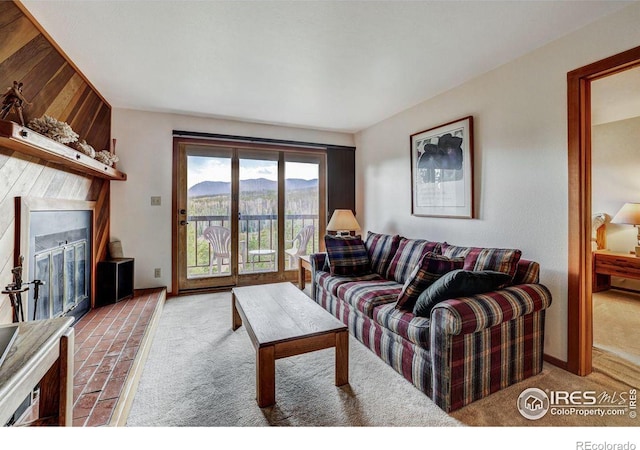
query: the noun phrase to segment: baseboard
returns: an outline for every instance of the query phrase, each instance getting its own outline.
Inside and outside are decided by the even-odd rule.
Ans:
[[[566,361],[563,361],[555,357],[546,354],[543,355],[543,360],[555,366],[568,371],[568,365]]]

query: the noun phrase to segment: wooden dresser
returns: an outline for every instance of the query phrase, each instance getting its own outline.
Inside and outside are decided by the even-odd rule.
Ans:
[[[611,276],[634,279],[640,279],[640,257],[636,257],[635,254],[613,252],[605,250],[598,250],[593,252],[593,292],[597,292],[610,289],[611,285]]]

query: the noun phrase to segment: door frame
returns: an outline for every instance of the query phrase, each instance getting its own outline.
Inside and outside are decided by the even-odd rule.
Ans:
[[[204,142],[200,142],[193,140],[174,140],[174,180],[172,221],[174,229],[172,243],[175,253],[175,264],[172,264],[172,274],[175,278],[174,292],[181,292],[180,287],[187,274],[181,272],[180,262],[186,261],[187,257],[180,255],[181,249],[180,243],[185,237],[186,228],[179,223],[187,220],[187,214],[181,214],[180,210],[187,210],[187,204],[181,204],[182,189],[186,187],[188,170],[187,163],[189,154],[187,146],[200,147],[211,147],[211,153],[220,152],[222,158],[229,158],[231,172],[238,169],[234,149]],[[189,282],[193,285],[187,289],[183,289],[183,292],[192,292],[204,289],[215,289],[226,288],[237,284],[237,271],[232,270],[237,266],[237,239],[231,238],[230,274],[222,276],[195,278]],[[232,237],[237,235],[237,221],[232,219],[238,216],[238,205],[237,196],[232,195],[237,186],[237,180],[232,175],[231,180],[231,205],[229,219],[229,227]]]
[[[592,300],[592,282],[591,217],[592,185],[591,160],[591,81],[615,74],[640,65],[640,46],[571,71],[567,75],[568,125],[568,202],[569,208],[568,223],[568,326],[567,369],[571,372],[583,376],[592,372],[593,319]]]
[[[214,146],[228,148],[232,153],[232,170],[237,170],[238,159],[236,155],[244,150],[254,151],[259,150],[281,152],[279,158],[279,179],[284,179],[284,170],[287,153],[312,155],[320,160],[318,179],[319,198],[318,225],[319,236],[323,236],[326,231],[327,217],[327,158],[326,149],[289,145],[264,144],[254,142],[173,136],[172,184],[172,273],[171,278],[172,282],[171,295],[191,294],[197,292],[228,290],[231,286],[223,286],[196,288],[181,291],[179,287],[179,223],[181,219],[179,212],[179,200],[178,195],[180,183],[187,182],[179,169],[181,162],[180,144],[185,144]],[[245,274],[233,273],[230,278],[235,278],[235,285],[257,284],[282,281],[297,281],[298,271],[294,269],[284,270],[284,252],[278,252],[278,271],[252,274]],[[233,194],[238,192],[238,181],[232,176],[232,205],[231,218],[238,217],[239,205],[239,198]],[[279,211],[284,211],[285,193],[284,181],[278,185]],[[284,214],[279,214],[278,223],[278,242],[284,243]],[[232,266],[237,267],[238,249],[237,239],[232,239]],[[231,220],[232,236],[237,232],[237,221]],[[323,243],[320,239],[318,252],[323,250]]]

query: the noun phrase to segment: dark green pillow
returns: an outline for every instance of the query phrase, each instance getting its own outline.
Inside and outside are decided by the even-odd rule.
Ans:
[[[416,316],[429,317],[432,310],[436,304],[444,300],[484,293],[499,289],[509,284],[511,280],[511,276],[503,272],[491,271],[472,271],[459,269],[449,272],[441,277],[420,294],[414,307],[413,312]]]

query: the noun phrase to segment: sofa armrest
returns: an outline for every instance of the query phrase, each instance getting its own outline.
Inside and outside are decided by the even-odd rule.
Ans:
[[[316,253],[309,255],[310,262],[312,270],[311,271],[311,297],[315,302],[316,298],[316,282],[317,284],[316,273],[319,271],[323,271],[328,267],[327,257],[327,253]]]
[[[446,300],[436,305],[432,311],[431,318],[432,324],[442,332],[453,335],[474,333],[517,318],[549,307],[552,300],[551,294],[546,286],[539,284],[522,284],[483,294]]]
[[[512,284],[514,285],[525,284],[535,284],[539,283],[539,276],[540,268],[539,263],[521,258],[518,263]]]
[[[327,253],[315,253],[310,255],[310,261],[312,269],[312,272],[320,271],[324,271],[327,257]]]

